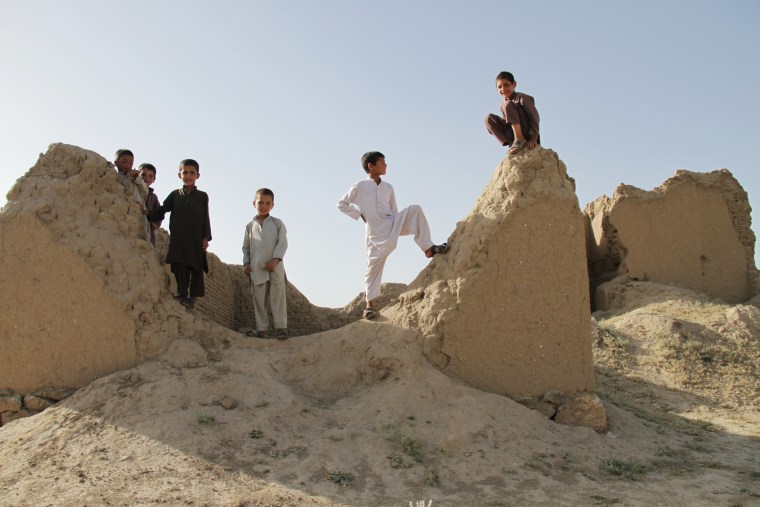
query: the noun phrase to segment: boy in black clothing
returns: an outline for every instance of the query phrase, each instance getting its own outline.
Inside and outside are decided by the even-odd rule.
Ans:
[[[183,182],[183,187],[170,193],[161,207],[150,213],[149,220],[153,222],[162,220],[167,212],[171,213],[169,228],[170,238],[166,262],[170,264],[177,283],[177,299],[188,309],[193,309],[197,298],[205,295],[203,271],[207,269],[205,253],[211,238],[211,233],[208,206],[208,195],[196,188],[195,184],[200,175],[198,162],[192,159],[185,159],[180,163],[178,176]]]

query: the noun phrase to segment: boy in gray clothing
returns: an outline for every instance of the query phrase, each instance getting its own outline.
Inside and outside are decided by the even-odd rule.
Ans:
[[[287,249],[287,231],[282,221],[269,214],[274,205],[274,193],[269,188],[262,188],[256,191],[253,204],[257,211],[257,215],[246,227],[243,245],[243,261],[245,273],[251,278],[255,318],[257,330],[253,335],[265,339],[269,324],[265,302],[268,285],[269,290],[269,298],[277,339],[282,340],[287,339],[286,277],[282,260]]]

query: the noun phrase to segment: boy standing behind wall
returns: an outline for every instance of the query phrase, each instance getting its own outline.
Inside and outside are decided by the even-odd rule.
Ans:
[[[251,278],[255,318],[257,330],[253,335],[264,339],[269,326],[266,304],[266,292],[269,285],[269,298],[277,339],[283,340],[288,338],[287,325],[286,286],[285,270],[282,261],[288,245],[286,228],[281,220],[269,214],[274,205],[274,192],[267,188],[262,188],[256,191],[253,204],[257,211],[256,217],[246,226],[243,244],[243,261],[245,273]]]
[[[140,171],[133,169],[134,159],[134,155],[132,151],[128,149],[119,149],[115,154],[114,166],[117,168],[117,173],[121,182],[132,196],[133,200],[140,206],[140,210],[144,215],[146,210],[145,204],[148,193],[148,188],[144,181],[139,177]],[[143,218],[144,234],[144,240],[150,240],[150,230],[147,219]]]
[[[148,188],[148,194],[145,201],[146,215],[148,215],[160,207],[160,201],[151,185],[155,182],[157,172],[155,166],[149,163],[142,163],[138,169],[143,180],[146,184]],[[149,222],[150,230],[150,241],[155,247],[155,230],[159,228],[161,224],[161,221],[155,222]]]
[[[200,176],[198,162],[192,159],[185,159],[180,163],[178,176],[183,182],[183,187],[172,192],[164,201],[163,205],[148,215],[151,222],[162,221],[166,213],[171,211],[170,226],[170,239],[166,261],[176,278],[178,295],[174,296],[188,309],[193,309],[197,298],[205,295],[203,272],[206,268],[206,252],[211,236],[208,202],[208,194],[197,189],[196,181]]]

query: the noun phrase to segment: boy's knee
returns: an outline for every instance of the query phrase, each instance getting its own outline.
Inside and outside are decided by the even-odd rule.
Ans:
[[[502,118],[492,113],[489,113],[485,118],[485,123],[487,126],[491,126],[496,125],[503,122]]]

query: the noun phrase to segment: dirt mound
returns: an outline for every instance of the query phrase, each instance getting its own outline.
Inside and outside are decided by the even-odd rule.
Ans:
[[[743,402],[726,409],[720,393],[686,383],[667,385],[654,368],[629,366],[651,356],[641,348],[628,347],[626,355],[600,354],[598,373],[605,400],[615,400],[623,409],[605,401],[610,427],[607,433],[560,425],[505,397],[480,391],[441,373],[428,363],[413,331],[385,324],[358,322],[339,330],[277,343],[238,337],[211,351],[190,340],[176,340],[162,357],[98,380],[61,403],[36,416],[12,422],[0,429],[0,505],[147,504],[157,502],[221,505],[404,505],[424,498],[436,505],[558,504],[563,505],[624,504],[652,505],[667,497],[673,505],[749,504],[760,495],[757,483],[760,424],[750,419],[755,409]],[[624,328],[627,340],[645,343],[656,322],[636,328],[636,309],[600,319],[600,351],[610,349],[608,332],[618,338]],[[712,331],[725,342],[736,332],[730,315],[743,314],[747,331],[757,343],[757,308],[724,307],[725,325],[714,323]],[[659,310],[670,319],[703,314],[675,299]],[[733,376],[748,383],[758,378],[742,359]],[[678,368],[678,359],[666,355],[658,366]],[[729,363],[718,374],[731,374]]]
[[[760,310],[755,305],[727,305],[683,289],[619,279],[607,286],[608,311],[590,316],[565,299],[583,300],[576,285],[582,272],[572,254],[571,275],[551,286],[547,274],[524,268],[536,281],[528,288],[573,287],[573,292],[555,291],[550,304],[528,308],[508,289],[493,311],[470,321],[471,336],[461,313],[468,301],[487,301],[476,291],[510,287],[515,263],[556,234],[567,248],[584,248],[572,183],[553,151],[539,150],[504,162],[471,215],[452,237],[453,252],[439,258],[377,319],[281,342],[248,338],[185,311],[159,291],[148,294],[138,287],[147,279],[128,275],[134,270],[164,279],[158,253],[140,248],[137,214],[118,203],[129,201],[102,157],[56,144],[14,191],[14,199],[0,217],[0,240],[21,241],[27,231],[40,241],[50,260],[76,251],[67,259],[72,287],[86,282],[105,307],[125,316],[137,359],[163,346],[162,352],[134,367],[100,378],[40,414],[9,422],[0,428],[0,505],[147,505],[152,503],[214,505],[407,505],[425,499],[435,505],[651,505],[666,502],[675,505],[751,504],[760,498],[757,344],[760,337]],[[469,340],[485,353],[529,343],[511,327],[489,331],[499,311],[518,306],[531,324],[558,330],[557,314],[570,307],[578,319],[585,315],[586,336],[560,333],[596,348],[596,380],[609,423],[607,432],[561,425],[505,396],[485,392],[441,371],[427,359],[439,353],[454,361],[457,355],[434,340]],[[91,184],[103,198],[95,209],[78,210],[65,196],[82,192]],[[8,277],[7,265],[42,283],[41,275],[8,254],[4,249],[0,276]],[[539,258],[539,266],[559,270],[554,252]],[[544,232],[539,236],[518,234],[520,222]],[[104,243],[138,253],[129,257],[102,247]],[[0,408],[14,397],[0,389]],[[528,208],[547,220],[530,223]],[[109,344],[109,335],[93,333],[93,338]],[[511,237],[519,238],[514,249],[504,249]],[[43,303],[55,304],[53,296],[39,294]],[[482,340],[507,335],[505,343]],[[20,318],[34,317],[13,305]],[[1,366],[21,368],[7,358]],[[561,403],[564,392],[550,393]],[[47,340],[49,354],[57,342]],[[12,333],[2,327],[4,341]]]

